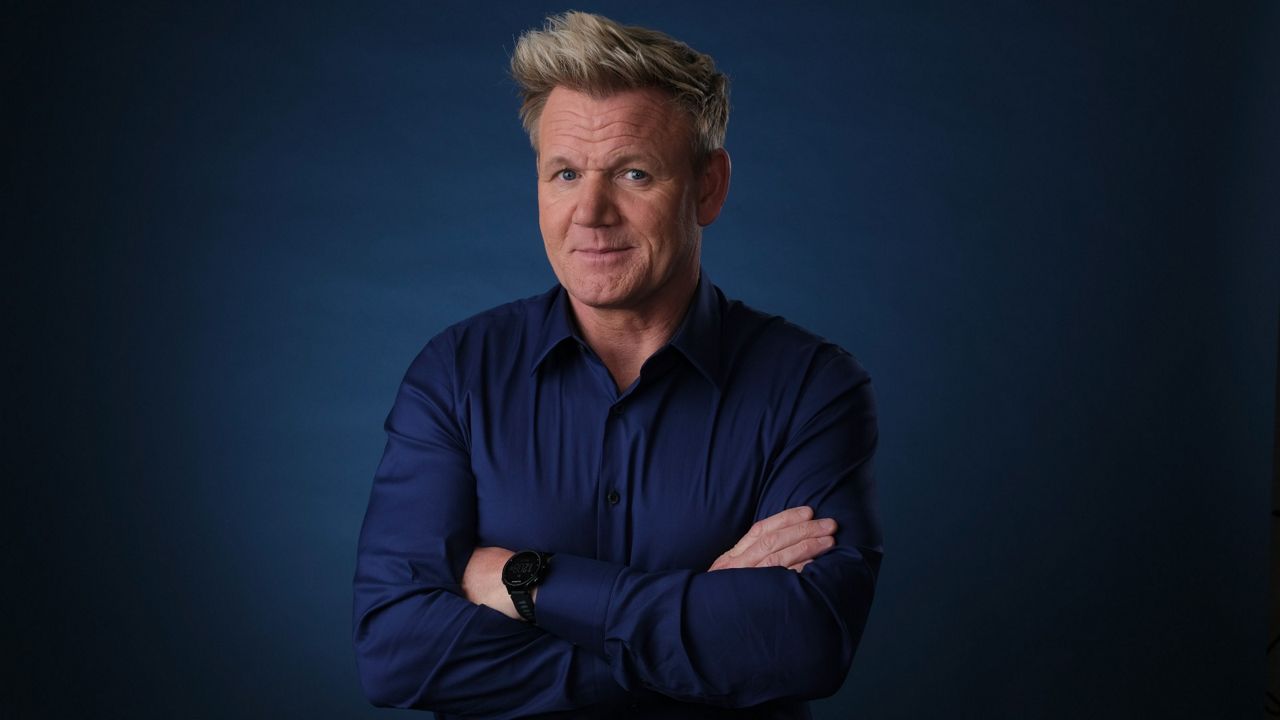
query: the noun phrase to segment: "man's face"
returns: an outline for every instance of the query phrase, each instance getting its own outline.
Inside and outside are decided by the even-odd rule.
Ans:
[[[672,293],[689,292],[696,279],[700,253],[699,200],[691,155],[692,126],[688,116],[657,89],[630,90],[599,99],[558,86],[551,92],[542,111],[537,131],[539,224],[550,263],[558,279],[577,303],[597,308],[641,310],[663,306]]]

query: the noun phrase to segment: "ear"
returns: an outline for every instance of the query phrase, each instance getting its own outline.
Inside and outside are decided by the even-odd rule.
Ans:
[[[728,192],[731,173],[731,162],[728,153],[723,149],[716,149],[707,159],[699,179],[698,192],[697,219],[698,225],[704,227],[713,223],[720,213]]]

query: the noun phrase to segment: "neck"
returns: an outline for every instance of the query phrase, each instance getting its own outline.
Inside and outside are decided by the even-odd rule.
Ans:
[[[688,308],[698,281],[696,270],[690,279],[672,280],[676,287],[663,288],[659,298],[639,308],[598,308],[585,305],[570,296],[570,303],[580,331],[588,344],[601,359],[609,371],[619,392],[628,387],[636,380],[645,361],[667,343],[674,334]]]

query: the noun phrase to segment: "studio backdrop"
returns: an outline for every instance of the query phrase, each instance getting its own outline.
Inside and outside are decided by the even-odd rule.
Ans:
[[[880,408],[878,483],[886,553],[867,630],[842,690],[813,706],[816,718],[1260,718],[1265,711],[1270,575],[1279,265],[1280,5],[1273,3],[684,3],[589,2],[576,8],[660,29],[712,55],[731,79],[733,184],[722,217],[704,233],[704,270],[728,295],[787,318],[850,349],[871,373]],[[536,220],[533,160],[506,65],[517,34],[567,7],[515,2],[107,3],[8,3],[3,21],[6,383],[6,641],[11,667],[0,701],[4,717],[392,717],[362,697],[350,641],[355,543],[394,394],[407,365],[429,337],[472,313],[552,287]]]

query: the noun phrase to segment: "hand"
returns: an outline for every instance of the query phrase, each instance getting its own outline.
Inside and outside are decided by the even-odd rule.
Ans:
[[[837,528],[836,520],[829,518],[814,520],[812,507],[801,506],[785,510],[755,523],[733,548],[721,555],[710,567],[709,571],[733,568],[766,567],[781,566],[798,572],[814,558],[822,554],[834,546],[834,533]]]
[[[487,606],[517,620],[522,620],[518,613],[502,580],[501,576],[504,565],[515,552],[499,547],[478,547],[473,552],[464,571],[462,582],[462,588],[465,598],[474,603]],[[536,600],[537,587],[533,596]]]

